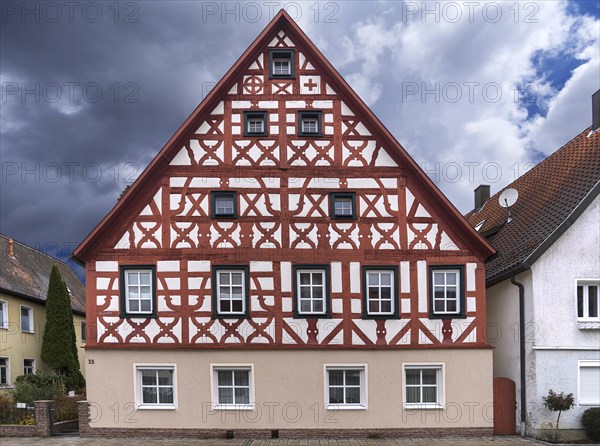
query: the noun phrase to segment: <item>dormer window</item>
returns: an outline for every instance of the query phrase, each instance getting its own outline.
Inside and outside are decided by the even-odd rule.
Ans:
[[[299,113],[298,126],[299,124],[298,132],[298,136],[322,136],[322,111],[300,111]]]
[[[270,78],[294,78],[294,50],[271,50],[269,54],[270,60]]]
[[[267,136],[267,112],[263,111],[248,111],[244,113],[244,136]]]
[[[211,193],[212,211],[211,213],[213,218],[237,218],[237,195],[235,191],[216,191]]]

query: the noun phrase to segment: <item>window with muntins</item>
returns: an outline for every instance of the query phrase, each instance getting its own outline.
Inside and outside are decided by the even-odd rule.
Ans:
[[[364,302],[365,308],[364,315],[367,317],[384,317],[397,316],[398,312],[397,305],[397,269],[394,267],[368,267],[364,269],[363,279],[364,281]]]
[[[126,310],[128,314],[132,314],[136,313],[143,314],[151,314],[153,310],[153,291],[152,282],[153,272],[150,270],[139,269],[141,270],[126,270],[125,275],[126,303]]]
[[[442,383],[441,384],[442,366],[407,366],[404,368],[405,376],[405,406],[413,406],[419,408],[426,408],[432,406],[438,406],[442,405],[441,389]]]
[[[225,408],[229,407],[236,408],[241,408],[248,407],[252,404],[251,397],[251,370],[248,368],[217,368],[214,370],[216,385],[216,401],[217,407]]]
[[[363,408],[366,406],[365,395],[365,388],[364,367],[350,367],[346,368],[336,367],[327,367],[326,371],[327,383],[328,406],[336,407],[348,407]]]
[[[352,192],[347,192],[341,193],[335,192],[330,194],[331,206],[331,219],[356,219],[356,194]]]
[[[577,285],[577,308],[578,320],[585,321],[591,321],[600,322],[600,303],[599,282],[588,282],[580,281]]]
[[[234,191],[215,191],[211,193],[212,209],[212,218],[237,218],[237,193]]]
[[[326,268],[310,267],[296,267],[296,299],[297,313],[299,316],[326,315],[328,311],[328,299],[329,295],[328,288],[328,271]]]
[[[25,375],[30,374],[34,374],[35,372],[35,360],[33,359],[24,359],[23,370],[23,374]]]
[[[270,78],[276,78],[291,79],[295,77],[294,68],[294,50],[269,50],[270,67],[269,74]]]
[[[137,367],[138,388],[139,396],[138,403],[140,407],[174,408],[175,402],[174,367],[152,366],[146,366],[142,367]]]
[[[248,111],[244,113],[244,136],[267,136],[268,133],[267,128],[267,112],[261,111]]]
[[[298,136],[322,136],[322,111],[314,111],[298,111]]]
[[[465,318],[464,277],[464,269],[463,265],[451,266],[429,266],[429,292],[430,318]]]
[[[247,303],[246,301],[247,291],[247,270],[243,268],[230,269],[225,267],[215,271],[215,291],[217,315],[227,316],[228,315],[245,315]]]
[[[25,306],[21,306],[20,313],[20,323],[22,332],[30,333],[34,333],[33,314],[33,309]]]

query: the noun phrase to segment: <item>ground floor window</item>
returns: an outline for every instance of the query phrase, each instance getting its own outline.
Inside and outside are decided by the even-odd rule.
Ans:
[[[9,360],[9,358],[5,357],[0,357],[0,385],[10,385]]]
[[[214,391],[213,401],[216,408],[221,409],[249,409],[253,408],[252,366],[213,366],[213,373]]]
[[[24,375],[30,374],[34,374],[35,372],[35,360],[33,359],[24,359],[23,372]]]
[[[329,365],[325,367],[326,390],[326,394],[325,398],[328,408],[354,408],[361,409],[366,408],[366,383],[365,372],[366,366],[347,366]]]
[[[584,405],[595,406],[600,405],[600,361],[596,360],[581,360],[579,363],[578,405]]]
[[[407,408],[435,408],[443,406],[443,365],[439,364],[433,365],[404,365],[404,406]]]
[[[167,365],[169,366],[136,366],[137,386],[137,399],[139,408],[163,408],[168,409],[175,408],[175,400],[176,396],[175,391],[175,366]]]

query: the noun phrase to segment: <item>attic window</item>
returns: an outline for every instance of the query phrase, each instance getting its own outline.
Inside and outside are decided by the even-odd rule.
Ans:
[[[298,128],[298,136],[322,136],[322,111],[299,111]]]
[[[212,218],[237,218],[237,193],[234,191],[215,191],[211,193],[212,201]]]
[[[244,113],[244,136],[267,136],[267,113],[264,111],[249,111]]]
[[[294,50],[272,50],[269,52],[270,66],[270,78],[287,78],[291,79],[294,78]]]

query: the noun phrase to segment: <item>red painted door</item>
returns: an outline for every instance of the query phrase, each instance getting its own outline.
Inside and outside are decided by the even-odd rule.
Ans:
[[[493,392],[494,404],[493,409],[494,427],[493,429],[494,435],[512,435],[516,433],[516,389],[515,382],[507,378],[495,378],[493,382]]]

